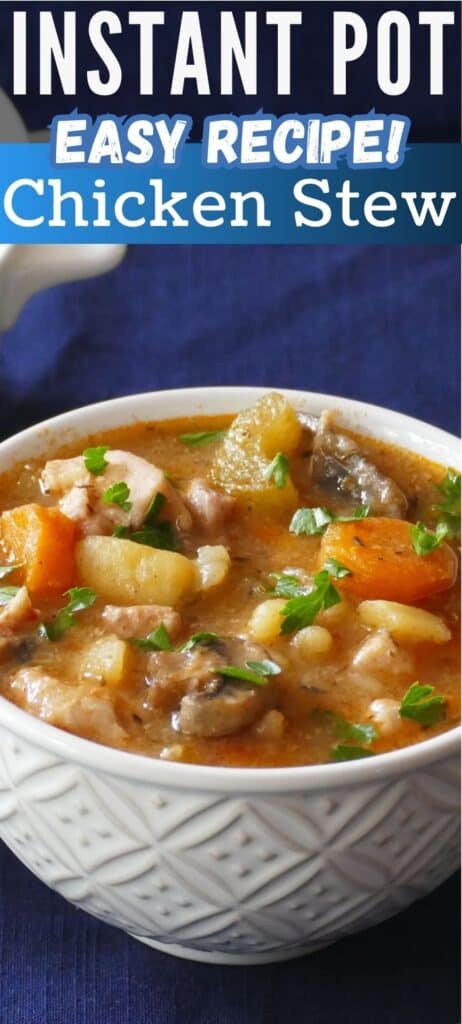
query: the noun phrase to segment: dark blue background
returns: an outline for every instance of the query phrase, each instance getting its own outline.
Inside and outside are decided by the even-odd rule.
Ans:
[[[459,387],[458,365],[459,251],[450,246],[386,247],[333,246],[287,247],[170,247],[140,246],[130,248],[123,264],[108,275],[39,294],[30,301],[17,324],[0,342],[0,431],[4,436],[27,424],[72,407],[121,394],[166,387],[233,383],[296,387],[350,396],[393,407],[458,433]]]
[[[11,35],[12,13],[15,8],[28,13],[28,96],[16,98],[17,105],[31,128],[42,129],[55,114],[70,112],[76,101],[63,93],[55,75],[52,97],[38,96],[38,23],[40,8],[52,11],[59,31],[62,25],[63,10],[77,9],[77,92],[79,109],[95,115],[101,113],[132,114],[141,112],[190,113],[195,121],[192,138],[200,139],[201,121],[208,113],[251,113],[261,108],[279,115],[292,111],[353,114],[364,113],[374,107],[381,112],[407,114],[412,120],[411,140],[415,142],[460,141],[460,4],[445,2],[442,9],[455,12],[455,25],[445,29],[445,63],[444,96],[430,96],[428,80],[428,28],[418,25],[419,10],[435,10],[435,0],[422,0],[418,3],[350,2],[343,6],[360,14],[368,26],[368,46],[363,58],[350,65],[347,78],[347,95],[334,97],[332,93],[332,10],[343,8],[342,3],[294,2],[291,8],[303,11],[303,27],[293,29],[292,95],[285,97],[275,95],[276,67],[275,28],[265,26],[265,10],[280,10],[280,1],[256,5],[230,2],[149,2],[149,9],[165,11],[165,26],[156,30],[155,41],[157,57],[154,97],[139,97],[138,50],[138,29],[127,27],[127,10],[143,9],[144,3],[111,2],[106,5],[93,2],[8,3],[2,1],[0,8],[0,77],[7,92],[12,89],[12,58]],[[233,10],[239,29],[243,24],[243,10],[256,10],[258,31],[258,95],[245,97],[236,75],[233,97],[219,96],[219,11]],[[377,85],[377,58],[376,25],[382,13],[396,8],[405,13],[411,24],[411,83],[405,94],[395,97],[385,96]],[[118,94],[108,97],[95,97],[88,89],[85,72],[100,65],[88,41],[87,24],[93,13],[105,6],[119,15],[124,32],[110,37],[110,45],[118,57],[124,73],[122,86]],[[199,11],[212,95],[197,97],[194,81],[186,82],[184,96],[172,97],[169,92],[182,9]]]
[[[0,431],[3,436],[53,413],[87,402],[148,388],[231,383],[254,383],[321,390],[368,400],[410,413],[457,432],[458,426],[458,392],[459,252],[452,247],[161,247],[133,247],[121,267],[104,277],[55,289],[32,298],[15,327],[0,339]],[[158,954],[71,908],[37,881],[3,847],[0,856],[0,1018],[4,1024],[198,1024],[270,1024],[285,1020],[300,1024],[418,1024],[458,1024],[458,885],[456,879],[394,920],[308,958],[283,965],[253,968],[224,968],[190,964]]]

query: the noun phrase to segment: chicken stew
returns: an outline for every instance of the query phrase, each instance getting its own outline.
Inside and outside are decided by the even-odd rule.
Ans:
[[[297,412],[282,395],[271,393],[235,417],[202,417],[134,425],[94,437],[46,461],[17,468],[2,477],[0,493],[0,694],[52,725],[98,742],[153,757],[202,764],[257,768],[322,763],[368,757],[420,741],[455,725],[459,719],[459,617],[458,558],[460,475],[407,451],[340,429],[332,411],[317,418]]]

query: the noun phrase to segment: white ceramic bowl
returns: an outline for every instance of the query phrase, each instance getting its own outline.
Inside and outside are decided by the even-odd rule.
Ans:
[[[165,762],[106,748],[55,729],[0,698],[0,835],[17,856],[43,881],[79,907],[162,950],[193,959],[219,963],[253,963],[285,959],[311,951],[386,918],[437,886],[457,868],[459,853],[459,729],[406,749],[353,763],[263,770],[213,768]],[[234,412],[252,403],[266,388],[218,388],[163,392],[115,400],[61,415],[0,445],[0,471],[75,438],[137,420],[170,418],[188,414]],[[327,407],[339,409],[343,423],[450,465],[458,461],[458,441],[444,432],[400,414],[348,400],[300,392],[286,392],[296,406],[316,413]]]

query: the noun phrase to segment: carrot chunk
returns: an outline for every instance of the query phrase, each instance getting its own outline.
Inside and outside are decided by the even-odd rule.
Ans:
[[[0,519],[1,535],[5,549],[19,562],[24,563],[24,569],[18,570],[32,597],[45,598],[62,593],[75,583],[76,574],[74,556],[74,547],[76,536],[75,523],[55,508],[43,507],[37,504],[28,504],[4,512]]]
[[[413,550],[409,523],[402,520],[372,517],[345,523],[333,523],[329,525],[322,539],[319,554],[319,568],[323,567],[329,558],[334,558],[352,573],[337,581],[335,585],[345,591],[367,599],[381,599],[410,603],[423,600],[452,586],[457,574],[457,558],[451,547],[444,542],[431,553],[421,557]]]

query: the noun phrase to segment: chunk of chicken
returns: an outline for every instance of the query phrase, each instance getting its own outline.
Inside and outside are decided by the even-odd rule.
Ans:
[[[74,485],[59,502],[61,512],[69,518],[77,522],[83,522],[92,515],[92,511],[90,502],[89,485]]]
[[[0,636],[8,636],[13,632],[20,629],[37,618],[37,614],[34,610],[26,587],[22,586],[7,604],[0,608]]]
[[[95,738],[107,743],[119,744],[124,740],[125,732],[118,723],[113,706],[102,687],[73,686],[59,681],[38,667],[22,668],[16,674],[10,685],[11,696],[14,701],[29,712],[55,726],[91,738]]]
[[[372,701],[369,708],[370,714],[374,721],[378,726],[382,734],[389,735],[398,730],[402,724],[402,720],[399,714],[400,705],[398,701],[390,698],[382,698]]]
[[[357,670],[362,670],[368,673],[377,674],[391,673],[395,675],[413,673],[413,659],[411,653],[398,647],[386,629],[380,629],[375,631],[364,640],[354,655],[352,662],[353,667]]]
[[[404,518],[408,504],[407,499],[399,486],[390,478],[382,474],[373,463],[364,456],[355,440],[337,431],[333,412],[327,411],[317,420],[310,415],[299,414],[299,418],[314,434],[311,462],[312,479],[326,488],[330,487],[351,500],[352,507],[360,503],[368,506],[372,515],[396,518]]]
[[[228,520],[232,517],[238,506],[236,500],[229,495],[220,492],[214,489],[204,480],[200,478],[192,479],[187,489],[185,495],[186,500],[195,518],[203,529],[214,536],[223,529]]]
[[[95,479],[87,469],[82,455],[67,459],[61,459],[49,460],[42,471],[40,480],[43,493],[48,494],[59,494],[63,495],[73,487],[84,487],[90,485],[93,479]]]
[[[174,486],[168,481],[163,471],[137,455],[121,450],[109,450],[105,457],[107,465],[103,473],[97,476],[88,473],[82,456],[66,460],[50,460],[42,471],[41,482],[43,492],[61,497],[59,503],[61,511],[78,523],[82,534],[110,534],[116,524],[135,529],[141,528],[153,499],[158,494],[162,494],[166,500],[159,518],[171,520],[181,532],[189,530],[192,524],[191,515]],[[125,482],[129,489],[130,508],[124,510],[116,504],[109,504],[102,501],[104,493],[112,484]]]
[[[173,638],[177,636],[181,629],[182,622],[180,614],[169,606],[155,605],[143,605],[122,607],[114,605],[106,605],[103,610],[102,615],[104,622],[112,632],[122,639],[145,636],[159,627],[163,623],[169,634]]]

